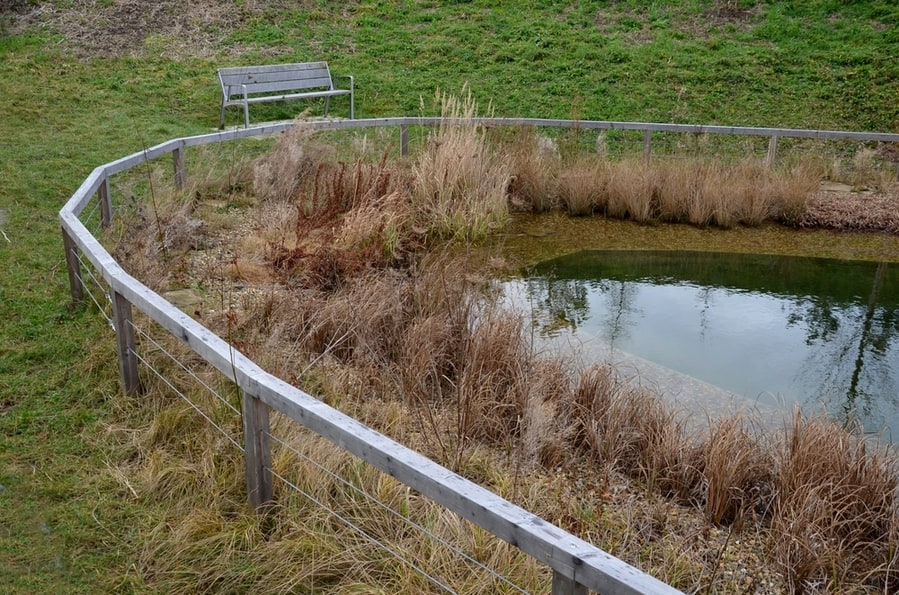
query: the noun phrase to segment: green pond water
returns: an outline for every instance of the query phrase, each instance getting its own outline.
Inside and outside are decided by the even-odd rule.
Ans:
[[[695,410],[714,411],[748,406],[757,411],[788,413],[796,403],[806,412],[825,411],[840,421],[858,419],[868,432],[884,431],[886,439],[899,430],[899,263],[781,255],[740,254],[717,252],[606,249],[580,251],[545,260],[528,269],[527,275],[504,283],[511,300],[532,310],[537,333],[545,346],[575,350],[586,361],[606,361]]]

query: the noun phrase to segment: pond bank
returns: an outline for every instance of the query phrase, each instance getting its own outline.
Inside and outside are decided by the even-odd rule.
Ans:
[[[521,213],[515,214],[506,232],[497,236],[495,244],[506,256],[523,265],[528,265],[574,252],[593,249],[674,250],[789,255],[883,262],[899,262],[899,236],[881,232],[856,232],[821,229],[795,229],[771,222],[757,227],[738,227],[730,229],[699,228],[683,224],[657,224],[645,225],[601,216],[575,217],[555,212],[537,215]]]

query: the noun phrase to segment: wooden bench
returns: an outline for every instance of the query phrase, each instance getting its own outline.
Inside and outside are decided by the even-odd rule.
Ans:
[[[300,63],[222,68],[217,71],[221,86],[222,98],[219,128],[224,128],[225,108],[234,105],[243,105],[245,126],[249,128],[249,105],[254,103],[298,99],[325,98],[324,115],[327,116],[331,96],[349,95],[350,103],[350,119],[354,119],[354,78],[349,75],[341,75],[334,78],[349,78],[349,89],[339,89],[335,87],[327,62]]]

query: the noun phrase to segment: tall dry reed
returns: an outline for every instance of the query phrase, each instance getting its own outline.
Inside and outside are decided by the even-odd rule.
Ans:
[[[608,214],[613,217],[631,219],[644,224],[657,216],[657,204],[658,179],[652,166],[639,159],[625,159],[612,163],[609,169],[606,187],[606,201]]]
[[[533,128],[529,127],[521,130],[513,141],[509,150],[511,161],[510,167],[512,174],[508,190],[510,203],[518,208],[539,213],[548,211],[556,206],[555,189],[554,185],[560,165],[560,159],[558,150],[550,139],[538,135]]]
[[[559,173],[556,181],[555,190],[558,196],[559,203],[571,216],[580,216],[589,215],[597,211],[601,212],[607,209],[607,197],[606,186],[608,182],[607,164],[602,160],[595,157],[585,157],[563,167]]]
[[[426,151],[420,155],[413,168],[415,178],[412,195],[417,224],[423,226],[432,237],[466,240],[484,238],[489,232],[505,225],[508,217],[508,209],[506,192],[513,173],[508,158],[488,147],[483,129],[471,121],[477,114],[477,104],[469,89],[464,86],[461,97],[437,92],[443,120],[435,134],[429,135]]]
[[[774,476],[775,499],[772,520],[771,548],[792,592],[802,592],[818,584],[834,590],[858,577],[862,570],[868,570],[868,579],[886,591],[893,591],[898,583],[895,572],[886,572],[895,557],[896,543],[889,540],[894,537],[899,481],[899,471],[895,457],[878,444],[872,444],[835,428],[834,422],[819,418],[805,418],[797,410],[780,449]]]

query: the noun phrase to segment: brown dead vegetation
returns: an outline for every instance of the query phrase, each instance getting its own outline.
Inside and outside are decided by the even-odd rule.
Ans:
[[[541,187],[559,193],[552,201],[573,212],[585,208],[642,220],[641,210],[679,212],[678,218],[698,225],[752,223],[773,216],[786,220],[802,207],[799,194],[786,174],[773,175],[749,161],[728,172],[722,164],[616,162],[581,160],[568,167],[527,133],[515,141],[521,178],[478,164],[469,175],[489,175],[494,182],[451,186],[441,199],[464,210],[456,219],[434,217],[447,207],[416,200],[416,178],[426,160],[442,159],[434,147],[455,146],[477,156],[486,140],[475,127],[434,135],[416,167],[395,163],[384,156],[375,162],[336,163],[329,149],[317,147],[308,130],[299,125],[279,139],[272,151],[240,175],[254,180],[248,220],[257,222],[248,235],[225,234],[224,242],[248,247],[246,260],[198,270],[190,263],[190,245],[169,261],[170,271],[140,265],[183,224],[196,218],[196,200],[159,208],[168,234],[160,237],[153,218],[140,211],[118,255],[151,276],[185,276],[200,286],[223,286],[247,269],[263,289],[204,313],[204,322],[275,373],[335,404],[473,480],[516,486],[514,493],[527,494],[527,476],[588,477],[599,486],[591,503],[572,493],[540,512],[550,520],[589,537],[602,519],[570,507],[602,505],[612,476],[627,476],[638,493],[657,494],[705,519],[708,531],[724,529],[740,538],[708,545],[698,575],[687,572],[686,586],[731,589],[764,584],[773,575],[781,576],[779,590],[891,591],[897,587],[896,551],[899,532],[898,472],[892,452],[828,421],[799,415],[779,433],[762,432],[746,417],[716,419],[699,429],[648,390],[630,385],[606,365],[581,366],[538,351],[528,338],[527,315],[505,306],[491,281],[504,266],[501,259],[478,261],[455,254],[447,239],[469,240],[487,228],[493,212],[473,213],[468,192],[481,187],[491,197],[497,180],[513,191],[519,208],[542,209],[535,197]],[[664,520],[642,520],[628,527],[636,536],[618,552],[626,556],[677,529]],[[512,453],[502,479],[486,475],[479,460],[483,451]],[[754,579],[735,582],[719,573],[722,564],[734,578],[741,560],[754,559],[762,551],[769,565],[740,571]],[[399,409],[410,423],[398,424],[385,418],[384,407]],[[769,201],[758,204],[751,189],[771,188]],[[729,187],[728,216],[718,200],[721,184]],[[714,197],[705,208],[690,206],[697,196]],[[808,176],[804,172],[797,188],[808,189]],[[617,552],[614,540],[599,544]],[[458,226],[464,221],[476,221],[469,230]],[[442,232],[434,224],[453,220]]]

